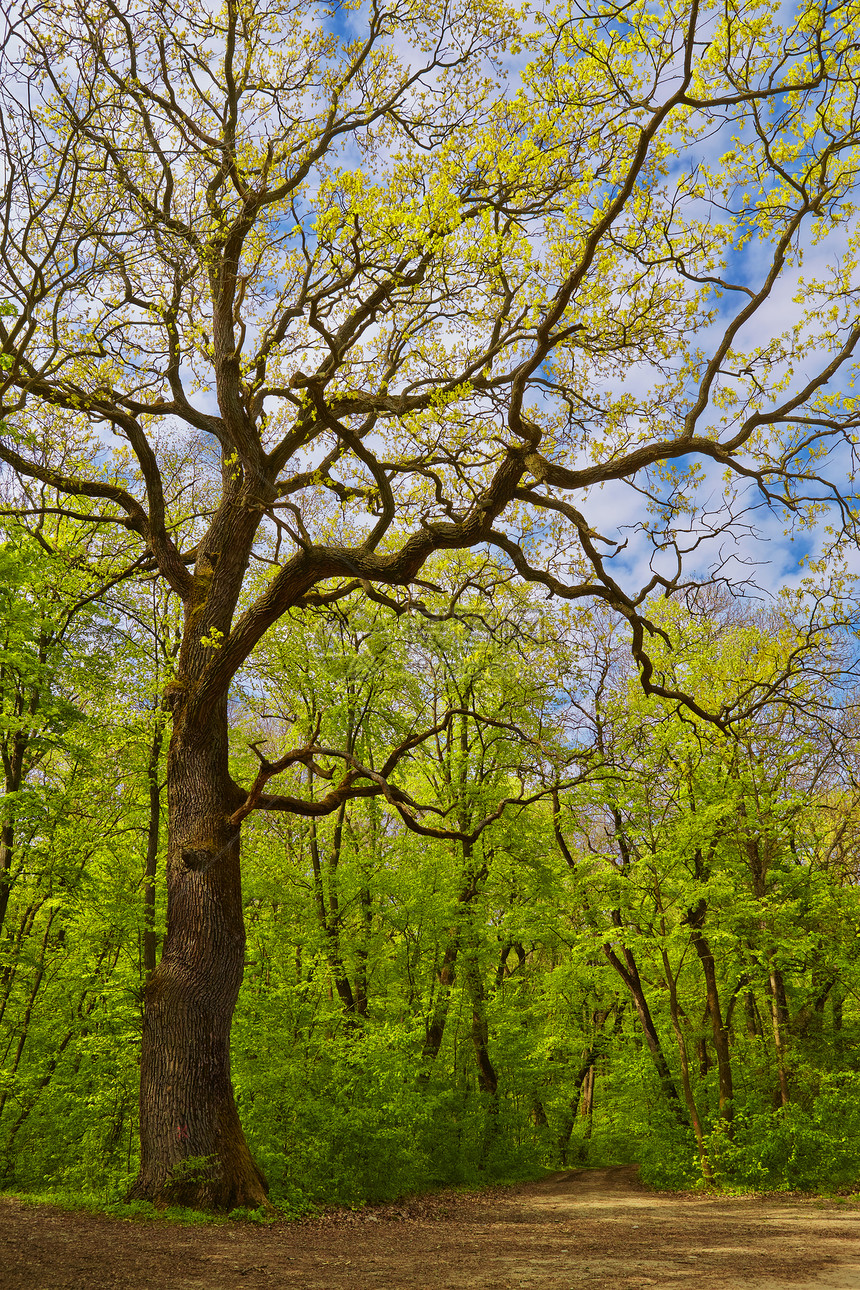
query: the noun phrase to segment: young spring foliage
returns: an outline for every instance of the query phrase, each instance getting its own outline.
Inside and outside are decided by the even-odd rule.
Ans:
[[[264,1204],[267,1184],[244,1139],[230,1078],[230,1026],[245,967],[240,832],[256,812],[321,822],[361,801],[384,801],[413,835],[475,847],[481,794],[460,792],[446,826],[429,824],[397,776],[412,748],[401,740],[377,769],[344,744],[321,751],[317,734],[234,777],[229,688],[279,622],[366,597],[400,613],[421,608],[423,571],[438,554],[479,548],[562,601],[600,601],[626,620],[645,691],[705,716],[704,699],[654,671],[645,604],[653,590],[675,591],[694,569],[713,577],[759,508],[802,530],[834,514],[832,547],[854,539],[856,282],[857,0],[789,10],[776,2],[555,4],[529,19],[502,2],[355,4],[61,0],[11,14],[2,52],[0,121],[6,158],[0,243],[1,463],[24,489],[48,488],[68,521],[87,516],[132,571],[157,578],[182,604],[182,633],[163,701],[171,719],[167,753],[167,923],[161,960],[147,978],[141,1063],[141,1161],[135,1198],[227,1209]],[[466,953],[474,1039],[486,1097],[495,1097],[480,949]],[[69,447],[90,429],[99,437],[88,459]],[[823,567],[820,582],[839,598],[845,587]],[[300,793],[287,790],[297,764],[309,773]],[[663,1053],[656,1024],[646,1027],[650,1052]],[[672,1079],[664,1053],[658,1065],[664,1091]],[[150,795],[149,839],[158,811]]]

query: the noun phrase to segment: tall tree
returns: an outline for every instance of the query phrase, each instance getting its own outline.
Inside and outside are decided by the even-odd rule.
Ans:
[[[173,717],[168,760],[168,923],[161,962],[148,981],[141,1070],[142,1165],[134,1195],[227,1207],[261,1202],[266,1185],[245,1144],[229,1079],[229,1028],[244,963],[239,857],[240,824],[252,809],[326,815],[354,796],[384,796],[410,827],[421,827],[396,785],[351,764],[320,799],[268,792],[268,781],[297,761],[315,767],[313,742],[262,768],[250,789],[228,772],[228,687],[257,642],[288,609],[401,587],[406,606],[432,553],[491,542],[519,573],[566,598],[601,597],[629,619],[645,687],[664,692],[645,651],[644,594],[680,582],[686,549],[734,523],[742,489],[756,484],[759,503],[807,516],[839,490],[827,478],[844,478],[857,412],[841,392],[858,337],[852,248],[805,287],[807,304],[778,336],[767,331],[768,310],[811,237],[845,243],[842,223],[853,207],[858,127],[857,1],[808,7],[782,27],[779,4],[553,6],[527,35],[501,1],[354,7],[330,3],[61,0],[14,13],[4,42],[2,128],[6,156],[0,289],[18,312],[0,328],[4,356],[1,460],[20,475],[97,503],[100,521],[136,536],[147,560],[184,604],[183,642],[165,700]],[[593,488],[623,481],[654,510],[638,527],[660,558],[644,587],[623,588],[614,563],[624,539],[601,539],[587,513]],[[183,484],[165,465],[172,442],[184,430],[215,458],[207,500],[188,549],[179,542]],[[117,454],[74,473],[61,460],[65,424],[93,423]],[[695,474],[671,463],[698,459],[728,474],[726,505],[708,516],[695,499]],[[502,65],[512,41],[534,54],[517,86]],[[261,592],[244,590],[254,560],[272,570]],[[753,237],[756,265],[735,268]],[[700,144],[712,160],[688,167]]]

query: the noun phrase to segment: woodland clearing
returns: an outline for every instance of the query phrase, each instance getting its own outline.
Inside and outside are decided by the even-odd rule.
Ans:
[[[793,1195],[707,1195],[649,1191],[639,1182],[636,1165],[557,1172],[538,1182],[467,1193],[448,1191],[391,1205],[328,1212],[309,1222],[279,1222],[267,1227],[231,1222],[213,1227],[163,1225],[26,1205],[13,1198],[0,1199],[0,1262],[3,1290],[108,1290],[146,1286],[150,1290],[274,1290],[287,1287],[305,1290],[474,1290],[569,1290],[570,1286],[599,1290],[655,1286],[670,1290],[696,1285],[711,1290],[795,1288],[799,1290],[857,1290],[860,1284],[860,1198],[827,1198]]]

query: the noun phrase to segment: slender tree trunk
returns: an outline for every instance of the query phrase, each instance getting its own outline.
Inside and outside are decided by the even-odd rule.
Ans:
[[[347,1019],[354,1024],[359,1015],[366,1016],[366,999],[362,1009],[351,986],[343,959],[340,936],[341,916],[338,871],[343,841],[346,807],[344,803],[338,811],[331,845],[328,851],[324,875],[316,822],[312,818],[309,825],[309,843],[314,879],[314,892],[318,921],[326,939],[326,955],[334,985],[342,1004]],[[308,782],[312,785],[312,772],[308,770]]]
[[[626,963],[621,962],[610,944],[606,943],[603,947],[605,956],[618,973],[632,997],[648,1047],[664,1092],[677,1122],[685,1128],[689,1127],[689,1122],[663,1050],[659,1035],[653,1021],[633,954],[626,946],[621,949]]]
[[[19,1132],[35,1109],[42,1095],[53,1079],[63,1054],[73,1039],[79,1038],[86,1031],[74,1024],[61,1039],[55,1039],[50,1058],[44,1068],[41,1077],[28,1089],[28,1095],[3,1144],[5,1161],[0,1176],[4,1178],[11,1176],[11,1166],[15,1155],[14,1146]],[[92,1013],[97,1004],[102,988],[96,988],[95,994],[91,985],[86,985],[75,1010],[76,1016],[82,1021]],[[96,970],[93,975],[97,987],[102,986],[101,968],[110,951],[107,945],[96,961]],[[106,976],[110,977],[116,967],[120,952],[117,947],[109,964]],[[31,1000],[36,999],[33,993]]]
[[[708,1074],[711,1068],[711,1063],[706,1030],[710,1024],[711,1018],[709,1002],[706,997],[706,1001],[699,1033],[696,1042],[696,1051],[698,1056],[700,1076],[704,1079]]]
[[[140,1124],[141,1130],[141,1170],[130,1197],[216,1209],[256,1207],[265,1202],[266,1184],[247,1147],[236,1108],[230,1074],[229,1032],[243,973],[245,939],[239,864],[239,829],[228,822],[232,805],[227,763],[226,699],[216,705],[207,724],[187,733],[180,722],[175,725],[168,758],[169,829],[167,867],[168,918],[162,958],[146,985],[141,1060]]]
[[[604,1046],[604,1038],[600,1031],[610,1013],[610,1009],[594,1015],[598,1030],[573,1081],[573,1092],[560,1125],[557,1137],[558,1156],[560,1167],[567,1168],[570,1145],[570,1140],[577,1117],[580,1113],[589,1114],[589,1090],[593,1088],[593,1079],[595,1063]]]
[[[677,980],[671,968],[668,954],[664,947],[662,951],[665,979],[668,987],[671,1018],[679,1054],[682,1085],[685,1101],[696,1140],[703,1177],[708,1181],[713,1181],[713,1175],[706,1149],[702,1125],[694,1095],[690,1075],[689,1055],[681,1021],[680,1008],[677,993]]]
[[[772,953],[769,953],[769,972],[768,981],[774,1041],[777,1062],[780,1096],[780,1102],[783,1107],[788,1106],[791,1100],[788,1078],[785,1032],[787,1025],[788,1011],[784,987],[781,974],[773,962]]]
[[[451,995],[456,975],[456,966],[460,945],[458,930],[450,935],[437,975],[438,990],[433,1005],[432,1013],[426,1027],[425,1038],[422,1053],[424,1064],[419,1076],[419,1082],[424,1083],[429,1079],[430,1065],[437,1057],[441,1047],[450,1006]]]
[[[0,1023],[2,1023],[12,992],[17,974],[23,962],[22,948],[31,934],[38,914],[49,897],[47,893],[30,902],[21,914],[14,934],[10,933],[8,946],[5,956],[6,961],[0,974]]]
[[[456,966],[461,947],[464,920],[469,919],[471,906],[486,875],[485,867],[475,873],[471,860],[471,847],[464,847],[462,886],[458,895],[455,919],[437,975],[439,989],[434,1002],[431,1016],[427,1025],[422,1056],[424,1064],[419,1075],[419,1083],[426,1084],[429,1079],[429,1067],[435,1060],[440,1050],[450,1007],[451,995],[456,975]]]
[[[580,1108],[580,1117],[586,1121],[583,1133],[583,1140],[580,1158],[583,1161],[587,1159],[587,1144],[592,1135],[593,1126],[594,1100],[596,1080],[596,1064],[592,1064],[589,1069],[583,1085]]]
[[[788,1079],[785,1035],[788,1019],[787,1003],[781,974],[774,961],[773,945],[768,945],[769,933],[766,919],[762,918],[758,921],[767,949],[766,954],[768,965],[768,990],[779,1082],[779,1097],[782,1106],[787,1106],[791,1100]],[[770,860],[769,845],[762,847],[757,836],[749,836],[746,847],[753,879],[753,892],[757,900],[764,901],[767,894],[766,877]]]
[[[5,822],[0,829],[0,930],[4,924],[10,896],[12,876],[11,872],[14,849],[14,825],[10,822]]]
[[[487,1114],[479,1161],[479,1169],[484,1167],[489,1151],[499,1132],[499,1113],[498,1074],[489,1054],[489,1031],[484,984],[474,945],[465,956],[464,976],[472,1009],[471,1026],[471,1036],[477,1069],[479,1087],[487,1097]]]
[[[752,990],[745,991],[744,1002],[747,1025],[747,1033],[752,1038],[763,1039],[763,1034],[762,1025],[758,1014],[758,1010],[754,994]]]
[[[734,1012],[739,998],[746,989],[749,983],[748,976],[745,974],[740,977],[735,986],[730,997],[724,1020],[724,1025],[731,1039],[733,1032],[733,1022]]]
[[[370,887],[362,885],[359,892],[359,902],[361,914],[361,939],[356,948],[356,987],[355,991],[356,1009],[359,1015],[365,1018],[368,1016],[369,996],[368,965],[368,957],[372,928],[372,900]]]
[[[471,1034],[478,1074],[479,1085],[497,1106],[498,1075],[489,1054],[489,1028],[486,1007],[486,997],[479,965],[475,957],[471,953],[466,960],[465,977],[472,1009]]]
[[[13,1081],[18,1069],[29,1034],[29,1029],[36,997],[43,982],[51,928],[58,911],[55,907],[49,914],[42,938],[39,958],[23,1017],[18,1026],[18,1042],[12,1062],[7,1064],[4,1073],[8,1081],[7,1085],[0,1093],[0,1119],[2,1117],[9,1095],[14,1087]]]
[[[831,998],[834,1054],[838,1059],[842,1059],[844,1052],[843,1021],[843,1006],[845,996],[842,992],[841,987],[837,987],[833,992]]]
[[[532,1102],[531,1119],[536,1128],[547,1128],[549,1123],[543,1103],[537,1091],[533,1091]]]
[[[15,828],[12,819],[7,819],[0,829],[0,932],[4,925],[8,907],[13,879],[12,870],[15,845]],[[22,788],[24,780],[24,758],[26,746],[26,739],[23,733],[19,731],[2,744],[2,762],[4,770],[4,791],[7,796],[18,792]]]
[[[717,1058],[719,1090],[719,1106],[721,1115],[730,1125],[734,1112],[733,1103],[734,1095],[728,1032],[723,1020],[717,982],[714,957],[708,941],[702,930],[707,906],[703,900],[695,909],[688,911],[687,919],[693,943],[700,961],[705,981],[707,1003],[711,1024],[714,1046]]]

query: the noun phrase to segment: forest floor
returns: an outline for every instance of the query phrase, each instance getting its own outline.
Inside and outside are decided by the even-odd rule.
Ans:
[[[652,1192],[639,1183],[636,1166],[562,1171],[538,1182],[471,1193],[447,1192],[356,1212],[334,1211],[308,1222],[281,1222],[263,1227],[248,1223],[185,1227],[154,1221],[132,1221],[0,1198],[0,1289],[5,1290],[333,1290],[624,1290],[655,1285],[663,1290],[778,1290],[860,1290],[860,1196],[841,1201],[802,1196],[712,1196]]]

